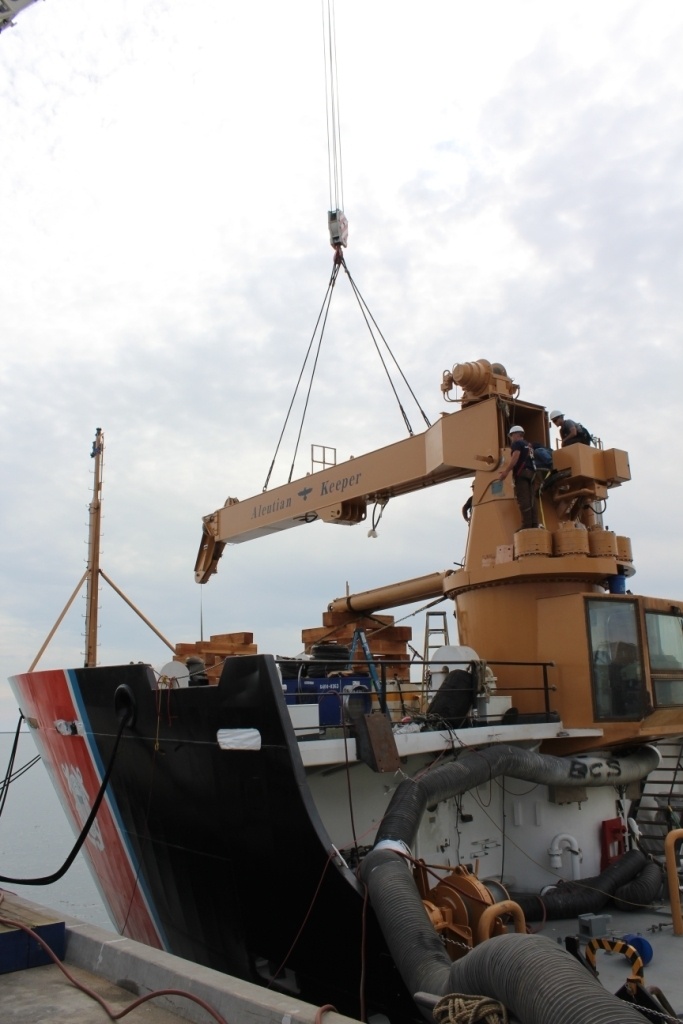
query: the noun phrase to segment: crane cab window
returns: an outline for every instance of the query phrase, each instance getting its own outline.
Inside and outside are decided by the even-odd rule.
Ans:
[[[587,600],[593,695],[597,720],[639,720],[644,714],[643,666],[642,647],[639,634],[636,602],[602,600]]]
[[[659,707],[683,705],[683,619],[680,615],[654,612],[646,612],[646,623],[649,652],[650,668],[653,686],[655,705]]]

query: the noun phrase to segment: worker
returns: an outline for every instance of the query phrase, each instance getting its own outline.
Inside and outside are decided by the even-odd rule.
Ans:
[[[558,410],[554,410],[549,413],[549,418],[552,422],[560,430],[561,446],[564,447],[577,443],[581,440],[578,433],[578,424],[572,420],[565,418],[564,414]]]
[[[520,529],[538,528],[539,524],[538,495],[538,482],[533,461],[533,450],[524,437],[524,429],[519,426],[512,426],[509,432],[511,455],[510,461],[499,474],[499,480],[503,481],[509,473],[513,472],[515,497],[522,515],[522,525]]]

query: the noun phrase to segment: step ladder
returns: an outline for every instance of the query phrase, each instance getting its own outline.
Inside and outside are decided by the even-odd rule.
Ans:
[[[659,862],[665,863],[664,842],[669,831],[683,826],[683,739],[678,738],[671,741],[662,741],[657,744],[661,757],[661,765],[647,776],[637,810],[635,821],[641,834],[639,844],[642,850]]]
[[[374,659],[370,650],[365,631],[359,627],[354,630],[350,651],[348,666],[350,670],[354,663],[356,651],[359,645],[363,652],[373,686],[381,702],[382,697],[381,686]]]
[[[427,611],[425,621],[425,629],[423,653],[423,671],[422,675],[423,689],[427,686],[430,669],[429,664],[432,654],[441,647],[449,645],[449,639],[447,613],[443,611]]]

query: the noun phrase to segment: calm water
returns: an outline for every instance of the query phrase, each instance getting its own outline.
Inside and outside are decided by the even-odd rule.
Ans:
[[[75,838],[43,765],[39,762],[20,778],[11,783],[4,809],[0,818],[0,875],[22,879],[50,875],[60,868],[74,845]],[[112,925],[82,853],[79,854],[61,881],[45,886],[25,885],[0,881],[0,888],[15,892],[23,897],[112,931]],[[14,766],[15,771],[35,757],[36,749],[29,733],[22,733]],[[0,733],[0,777],[5,777],[14,737],[13,733]]]

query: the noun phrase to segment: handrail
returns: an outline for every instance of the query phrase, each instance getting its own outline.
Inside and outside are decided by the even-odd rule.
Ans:
[[[542,670],[542,684],[537,686],[523,686],[505,685],[500,688],[501,693],[508,695],[517,692],[543,692],[544,711],[546,715],[551,715],[550,692],[556,692],[557,687],[549,682],[547,669],[556,667],[554,661],[518,661],[486,660],[485,664],[491,666],[516,667]],[[400,658],[394,658],[381,654],[373,654],[373,659],[380,675],[380,693],[378,694],[381,706],[386,699],[387,685],[387,670],[393,666],[408,670],[415,666],[461,665],[466,667],[474,662],[480,663],[478,659],[465,658],[461,659],[414,659],[408,662]],[[275,659],[277,665],[281,662],[288,663],[295,659],[279,657]],[[340,663],[340,672],[348,672],[348,663]],[[396,676],[396,683],[400,682]],[[410,684],[410,678],[406,682]]]
[[[665,839],[665,847],[666,869],[670,903],[673,922],[673,930],[675,935],[683,935],[683,919],[681,911],[681,904],[678,874],[674,847],[677,841],[683,839],[683,827],[669,832]]]

